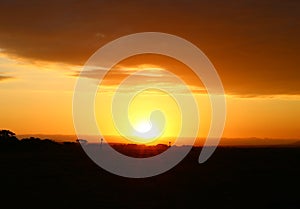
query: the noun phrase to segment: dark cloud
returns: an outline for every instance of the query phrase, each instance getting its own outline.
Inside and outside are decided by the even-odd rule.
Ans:
[[[0,75],[0,82],[4,80],[10,79],[14,77],[8,76]]]
[[[286,94],[300,94],[300,61],[299,57],[300,45],[300,1],[294,1],[190,1],[158,1],[83,1],[0,1],[0,47],[5,53],[27,58],[37,59],[75,64],[83,64],[91,54],[104,44],[118,37],[136,32],[157,31],[178,35],[192,42],[205,52],[217,69],[224,84],[226,92],[234,94],[253,95]]]

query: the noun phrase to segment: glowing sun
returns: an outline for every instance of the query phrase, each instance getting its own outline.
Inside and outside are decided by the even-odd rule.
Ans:
[[[135,130],[141,133],[145,133],[151,130],[152,124],[147,121],[141,121],[135,126]]]

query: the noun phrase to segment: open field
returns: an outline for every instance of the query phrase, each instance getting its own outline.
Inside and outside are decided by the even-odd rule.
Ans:
[[[282,148],[278,147],[262,148],[218,148],[212,157],[204,164],[198,164],[197,160],[200,152],[200,148],[194,148],[186,158],[174,168],[161,175],[145,179],[130,179],[116,176],[105,171],[97,166],[87,157],[78,144],[28,145],[1,149],[0,155],[1,167],[0,177],[1,181],[0,199],[2,204],[8,204],[13,208],[124,208],[136,209],[151,208],[260,208],[300,208],[299,190],[300,186],[300,148]]]

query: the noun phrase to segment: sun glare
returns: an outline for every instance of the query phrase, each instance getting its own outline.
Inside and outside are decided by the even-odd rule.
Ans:
[[[149,143],[155,140],[157,140],[155,139],[161,135],[161,134],[159,130],[156,125],[157,124],[150,124],[152,123],[145,120],[144,120],[137,122],[134,126],[134,130],[135,130],[131,139],[136,142],[139,143]]]
[[[150,125],[152,124],[146,121],[141,121],[134,127],[135,129],[135,130],[141,133],[145,133],[151,130],[152,125]]]

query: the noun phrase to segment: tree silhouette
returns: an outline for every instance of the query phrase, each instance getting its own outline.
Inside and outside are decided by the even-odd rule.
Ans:
[[[21,142],[23,143],[38,144],[39,144],[43,141],[39,138],[33,137],[28,137],[30,138],[25,138],[21,139]]]
[[[13,142],[17,142],[18,140],[15,135],[16,135],[16,134],[9,130],[0,130],[0,141],[6,143]]]
[[[7,130],[0,130],[0,137],[3,138],[9,138],[15,136],[15,133],[11,132],[13,131]]]

